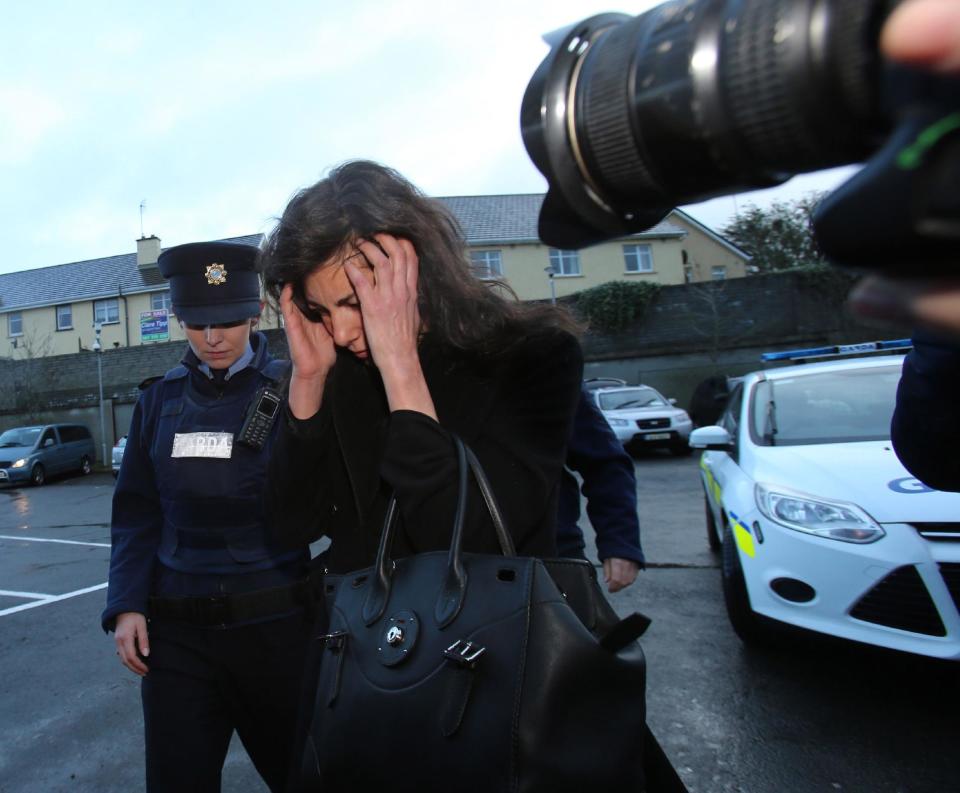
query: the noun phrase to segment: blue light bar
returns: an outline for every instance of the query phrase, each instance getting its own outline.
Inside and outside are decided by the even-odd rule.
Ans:
[[[794,350],[762,353],[761,360],[766,361],[791,360],[816,357],[828,357],[905,349],[912,349],[912,339],[897,339],[881,341]]]

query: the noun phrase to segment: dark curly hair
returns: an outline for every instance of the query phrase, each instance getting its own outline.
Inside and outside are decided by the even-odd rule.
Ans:
[[[313,271],[362,239],[372,239],[377,232],[405,238],[413,244],[419,258],[418,305],[422,321],[433,338],[459,350],[490,354],[504,349],[525,336],[551,327],[579,334],[580,327],[565,309],[550,305],[519,302],[511,289],[501,281],[481,281],[473,272],[459,224],[442,203],[428,197],[396,171],[374,162],[360,160],[347,162],[332,169],[327,177],[297,193],[290,201],[262,249],[259,263],[267,293],[276,305],[283,285],[293,283],[295,303],[304,310],[304,281]]]

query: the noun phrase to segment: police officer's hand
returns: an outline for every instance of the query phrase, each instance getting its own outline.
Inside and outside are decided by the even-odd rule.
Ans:
[[[286,284],[281,291],[280,306],[290,355],[293,365],[289,393],[290,410],[296,418],[307,419],[314,415],[319,408],[327,375],[336,361],[336,351],[332,337],[322,323],[308,321],[293,300],[293,284]]]
[[[639,568],[638,562],[631,560],[612,557],[603,560],[602,564],[603,568],[604,580],[610,593],[616,592],[633,584],[637,576]]]
[[[115,628],[115,640],[118,655],[125,666],[138,675],[143,676],[147,674],[148,668],[143,659],[150,654],[146,619],[144,615],[137,612],[123,612],[117,616]]]

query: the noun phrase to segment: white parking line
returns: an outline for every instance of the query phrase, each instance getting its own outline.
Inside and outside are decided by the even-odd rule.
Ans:
[[[101,584],[61,595],[51,596],[42,596],[44,599],[1,610],[0,611],[0,617],[5,616],[25,610],[64,600],[99,590],[103,589],[107,587],[107,582]]]
[[[52,595],[35,593],[0,590],[0,596],[5,596],[29,599],[46,599],[54,596]]]
[[[18,540],[34,542],[43,542],[76,545],[99,547],[109,548],[112,546],[108,543],[101,543],[65,540],[5,535],[0,535],[0,539]]]

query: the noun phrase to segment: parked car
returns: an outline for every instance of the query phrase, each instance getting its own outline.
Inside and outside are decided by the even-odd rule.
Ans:
[[[692,422],[687,412],[675,406],[675,400],[669,400],[652,387],[646,385],[628,386],[618,386],[594,388],[588,391],[605,417],[618,438],[628,451],[636,451],[640,448],[666,447],[675,455],[687,455],[692,453],[687,441],[692,428]]]
[[[726,610],[734,630],[746,642],[766,640],[785,624],[867,644],[960,661],[960,494],[934,491],[907,473],[892,449],[889,429],[903,357],[887,355],[798,365],[751,373],[736,385],[717,425],[699,428],[691,433],[690,445],[706,449],[701,458],[708,543],[722,554],[722,581]]]
[[[583,380],[583,388],[588,391],[596,390],[600,388],[622,386],[627,386],[627,381],[620,378],[610,377],[595,377]]]
[[[89,429],[82,425],[68,424],[30,426],[9,429],[0,434],[0,483],[29,482],[35,486],[43,485],[49,475],[77,471],[85,475],[91,472],[93,463],[96,458],[94,443]]]
[[[127,436],[125,435],[119,438],[112,449],[112,472],[115,479],[118,476],[127,440]]]

